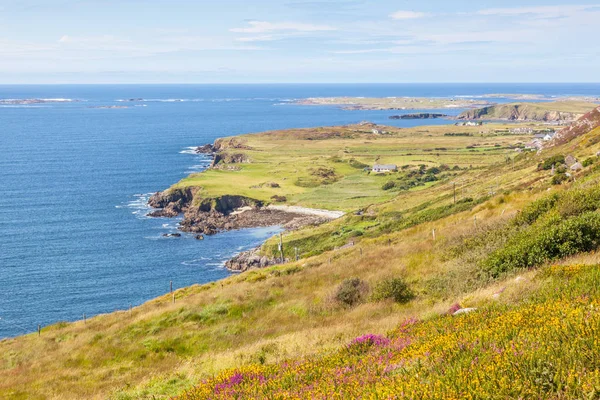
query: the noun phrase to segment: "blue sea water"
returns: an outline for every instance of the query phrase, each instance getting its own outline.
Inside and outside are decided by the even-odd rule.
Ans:
[[[55,98],[78,100],[69,102],[0,106],[0,291],[0,338],[34,331],[38,326],[127,308],[168,292],[170,280],[175,288],[217,280],[230,275],[223,267],[224,261],[240,251],[254,247],[278,231],[277,227],[227,232],[198,241],[188,235],[178,238],[164,238],[162,234],[176,232],[177,220],[146,218],[148,193],[164,189],[190,173],[203,170],[211,161],[190,151],[191,147],[213,142],[218,137],[275,129],[356,123],[364,120],[398,126],[414,126],[425,121],[388,120],[391,111],[346,111],[333,107],[298,106],[289,104],[290,99],[324,96],[354,96],[377,97],[400,96],[477,96],[489,93],[532,93],[548,95],[600,95],[599,84],[418,84],[412,85],[85,85],[0,85],[0,99]],[[124,105],[130,108],[106,109],[93,107]],[[424,123],[450,123],[445,120],[431,120]],[[146,100],[135,102],[120,101],[134,98]]]

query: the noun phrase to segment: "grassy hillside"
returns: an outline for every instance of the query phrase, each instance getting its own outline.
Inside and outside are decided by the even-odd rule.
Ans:
[[[565,398],[579,399],[596,398],[600,395],[600,346],[597,339],[600,334],[600,266],[569,265],[549,267],[530,277],[539,287],[512,304],[502,299],[468,314],[456,316],[446,315],[424,320],[407,319],[385,335],[368,334],[358,337],[336,350],[320,356],[270,365],[252,365],[221,373],[181,396],[180,400],[250,398],[280,399],[357,398],[484,399]]]
[[[545,343],[555,343],[558,330],[536,331],[521,318],[531,315],[531,304],[549,304],[547,314],[540,305],[540,315],[552,317],[563,307],[572,326],[573,345],[584,346],[591,331],[576,318],[580,310],[597,300],[596,292],[588,289],[586,303],[573,303],[571,293],[586,293],[587,283],[574,283],[564,299],[547,297],[559,283],[552,273],[539,275],[536,268],[568,256],[566,263],[599,263],[596,254],[583,254],[596,246],[599,171],[593,157],[600,148],[594,132],[538,155],[526,152],[513,159],[514,152],[507,149],[519,137],[443,136],[455,127],[407,129],[372,142],[385,145],[372,153],[361,136],[301,141],[305,149],[294,151],[288,141],[297,141],[292,132],[264,134],[277,137],[269,143],[290,153],[291,167],[281,151],[281,160],[261,159],[263,142],[244,136],[252,150],[235,149],[248,153],[253,163],[273,163],[284,171],[294,171],[300,162],[309,167],[319,144],[342,151],[341,159],[365,154],[361,161],[387,150],[391,157],[410,157],[414,166],[407,169],[419,171],[418,163],[427,162],[426,169],[445,163],[463,168],[473,161],[474,168],[439,172],[460,174],[406,189],[396,186],[360,215],[351,214],[332,223],[284,234],[284,248],[303,245],[301,261],[240,274],[219,282],[182,289],[175,293],[175,304],[168,294],[133,309],[43,328],[40,336],[33,334],[0,341],[0,398],[31,399],[99,399],[168,398],[201,385],[188,395],[200,399],[219,385],[246,393],[265,389],[265,395],[309,386],[316,377],[301,373],[307,366],[322,374],[321,385],[306,390],[330,390],[334,371],[346,371],[348,384],[360,381],[352,371],[361,371],[362,345],[346,354],[344,347],[354,339],[368,333],[383,336],[382,347],[365,346],[365,360],[378,360],[381,354],[390,354],[393,366],[407,360],[406,368],[420,368],[422,378],[441,382],[442,366],[448,364],[447,373],[469,389],[464,370],[472,361],[468,355],[478,355],[482,365],[496,368],[486,343],[495,343],[501,349],[510,348],[513,335],[504,329],[512,321],[531,337],[543,335]],[[597,357],[596,353],[584,351],[574,354],[570,350],[550,361],[558,378],[549,380],[563,385],[563,376],[593,383],[595,371],[585,357]],[[569,154],[591,162],[572,180],[555,186],[550,171],[538,166],[551,157]],[[390,378],[379,373],[390,364],[374,364],[362,388],[379,392],[416,383],[396,378],[402,371],[401,367]],[[478,307],[482,312],[457,318],[438,317],[458,302],[463,307]],[[281,187],[301,205],[300,197],[333,184],[312,188]],[[438,147],[436,138],[457,149],[451,159],[442,150],[409,155],[422,149]],[[269,199],[270,189],[251,189],[252,184],[244,180],[240,190],[252,190],[253,195]],[[538,246],[545,234],[569,244],[557,247]],[[261,372],[271,382],[260,387],[247,372]],[[210,191],[203,175],[196,175],[179,185],[201,184]],[[397,326],[411,317],[424,322],[407,326],[406,336]],[[408,337],[415,347],[405,347],[410,354],[396,350],[403,337]],[[524,348],[535,362],[544,354],[542,349]],[[513,358],[502,359],[511,366],[507,373],[523,370]],[[399,183],[424,176],[416,171],[414,176],[393,175]],[[464,344],[471,354],[457,353],[453,343]],[[523,394],[539,388],[524,385],[529,376],[523,372]],[[542,380],[550,367],[545,364],[537,368]],[[490,372],[493,380],[502,376],[499,367]],[[524,263],[514,262],[514,254],[527,256]],[[373,387],[370,380],[382,375],[381,385]],[[340,381],[340,390],[353,394],[345,383]],[[486,149],[466,148],[476,141]],[[334,248],[352,239],[354,246]],[[473,333],[460,329],[466,326],[478,327]],[[446,392],[458,397],[459,386]],[[441,393],[431,384],[431,397]],[[347,203],[348,210],[365,203]],[[437,355],[425,363],[424,354]],[[269,181],[283,176],[270,173]],[[356,153],[342,153],[347,146]],[[245,173],[244,169],[221,172]],[[565,369],[574,371],[572,375],[563,375]],[[568,379],[563,386],[574,387]]]
[[[503,104],[466,111],[459,115],[459,119],[475,120],[479,119],[500,120],[531,121],[572,121],[581,117],[598,106],[597,104],[593,103],[578,101],[558,101],[556,102],[528,103],[519,103]]]
[[[496,129],[504,130],[507,126],[495,125],[483,127],[459,127],[449,126],[402,129],[390,127],[376,127],[384,134],[372,134],[372,126],[355,125],[347,127],[335,127],[278,131],[223,139],[219,141],[225,159],[238,158],[245,162],[220,162],[218,168],[192,175],[177,184],[173,188],[200,187],[197,198],[212,198],[230,194],[240,195],[265,202],[273,202],[273,196],[284,196],[286,204],[337,210],[350,211],[394,198],[399,190],[383,190],[383,184],[401,175],[388,176],[368,173],[363,169],[374,164],[394,164],[405,168],[404,173],[423,165],[429,167],[447,165],[454,170],[438,175],[436,179],[464,174],[466,170],[485,167],[504,160],[509,152],[509,147],[530,140],[530,136],[505,136],[492,134]],[[430,185],[418,185],[412,190],[420,190]]]

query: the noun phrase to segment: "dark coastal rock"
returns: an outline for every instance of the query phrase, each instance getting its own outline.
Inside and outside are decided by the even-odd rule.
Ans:
[[[225,263],[226,268],[232,271],[243,272],[255,268],[264,268],[269,266],[278,264],[278,260],[264,256],[259,255],[260,247],[252,250],[241,253]]]
[[[197,240],[204,240],[204,236],[202,235],[196,235],[195,238]]]
[[[287,201],[287,197],[286,196],[278,195],[274,195],[270,198],[275,202],[285,202]]]
[[[389,119],[404,120],[426,119],[434,119],[447,117],[449,116],[445,114],[433,113],[418,113],[414,114],[398,115],[390,116]]]
[[[179,233],[166,233],[161,236],[166,237],[170,237],[177,238],[183,236]]]
[[[195,149],[195,152],[198,154],[212,154],[216,152],[216,151],[215,147],[211,144],[205,144],[207,145],[200,146]]]
[[[172,205],[172,209],[181,211],[188,204],[192,201],[197,188],[185,188],[183,189],[172,189],[162,192],[158,192],[151,196],[148,202],[148,205],[153,208],[165,208]]]
[[[211,166],[213,168],[220,164],[231,164],[250,163],[248,156],[242,153],[217,153],[214,158],[213,162]]]

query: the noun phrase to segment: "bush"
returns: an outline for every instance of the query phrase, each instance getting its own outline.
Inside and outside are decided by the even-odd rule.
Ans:
[[[351,167],[359,169],[363,169],[369,167],[369,165],[363,163],[353,158],[348,161],[348,162]]]
[[[557,174],[553,176],[551,181],[552,185],[559,185],[568,180],[570,178],[564,173],[557,173]]]
[[[347,307],[352,307],[362,302],[365,298],[367,294],[369,289],[367,283],[359,278],[355,277],[355,278],[346,279],[340,284],[336,290],[334,297],[337,302]]]
[[[406,283],[400,278],[389,278],[391,279],[386,279],[378,283],[375,287],[371,296],[371,301],[381,301],[390,299],[397,303],[405,303],[411,300],[414,296]]]
[[[538,166],[538,170],[548,170],[552,169],[553,166],[557,165],[561,165],[565,163],[565,157],[562,155],[556,155],[545,160]]]
[[[483,263],[483,269],[493,277],[497,277],[506,272],[522,268],[528,268],[543,264],[545,262],[596,249],[600,243],[600,214],[591,211],[562,221],[560,215],[556,213],[524,230],[515,236],[502,248],[491,254]]]
[[[395,182],[390,180],[391,181],[386,182],[382,187],[382,190],[388,190],[393,189],[396,185],[396,183]]]
[[[582,165],[583,167],[587,167],[593,165],[595,161],[593,158],[587,158],[587,159],[583,161]]]

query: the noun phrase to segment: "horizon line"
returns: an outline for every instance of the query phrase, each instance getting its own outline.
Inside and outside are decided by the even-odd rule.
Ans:
[[[412,85],[436,85],[443,84],[447,85],[464,84],[497,84],[501,85],[528,84],[536,84],[559,85],[570,84],[583,85],[587,84],[592,85],[598,85],[600,82],[586,82],[582,81],[568,82],[521,81],[507,82],[499,82],[489,81],[491,82],[478,81],[468,82],[464,81],[458,82],[445,81],[433,82],[424,81],[420,82],[157,82],[153,83],[133,82],[87,82],[67,83],[63,82],[51,83],[47,82],[43,83],[6,83],[0,82],[0,86],[29,86],[52,85],[99,85],[176,85],[270,85]]]

